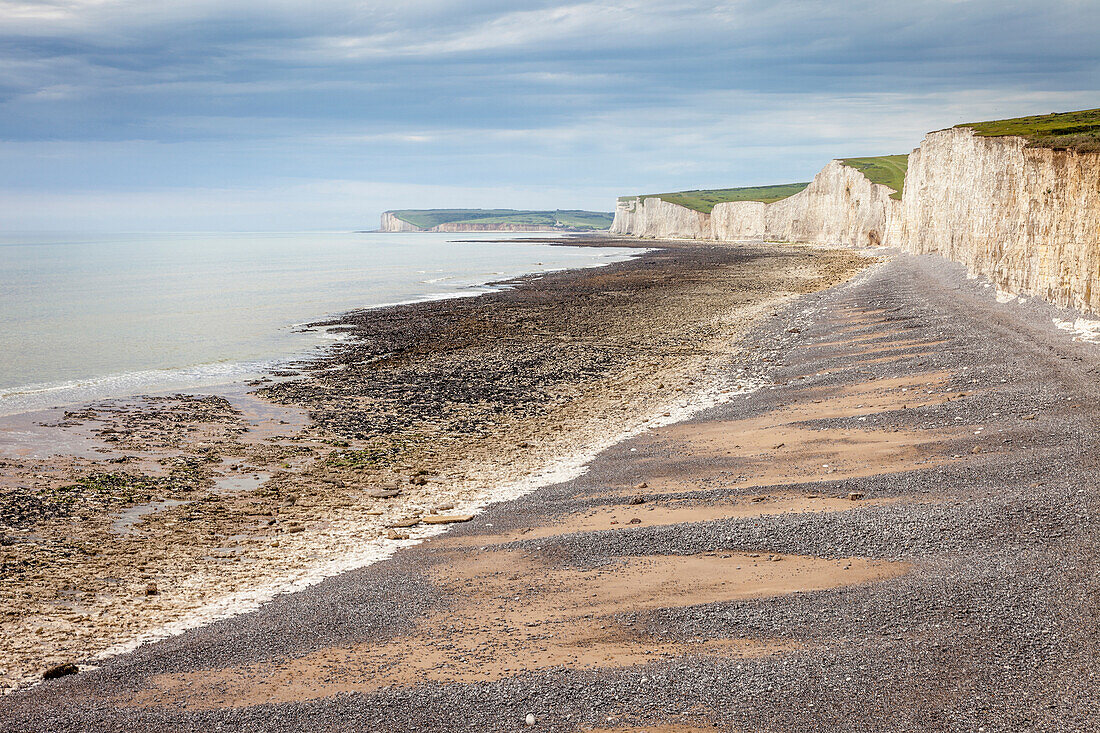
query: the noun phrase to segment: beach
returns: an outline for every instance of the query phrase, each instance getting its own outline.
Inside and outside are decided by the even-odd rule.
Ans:
[[[600,452],[581,473],[484,508],[476,517],[393,556],[274,600],[257,611],[203,627],[0,700],[0,730],[108,730],[521,730],[698,733],[733,730],[993,731],[1094,729],[1095,698],[1079,681],[1096,675],[1095,490],[1095,345],[1076,339],[1051,321],[1065,314],[1039,301],[1000,303],[990,287],[937,258],[887,253],[843,283],[768,307],[718,359],[728,379],[752,378],[755,388],[729,392],[686,420],[658,422]],[[595,274],[599,279],[648,270],[643,259]],[[851,255],[798,250],[787,256],[835,257]]]
[[[760,385],[762,362],[746,357],[737,372],[728,367],[747,348],[739,341],[751,326],[795,297],[841,283],[871,261],[850,251],[771,245],[732,247],[684,243],[647,244],[635,258],[602,267],[526,277],[479,296],[350,312],[342,317],[309,325],[341,340],[246,386],[108,400],[77,407],[6,417],[0,427],[13,449],[5,456],[1,516],[4,526],[0,667],[7,687],[34,682],[51,666],[76,663],[86,670],[103,659],[150,641],[253,609],[281,593],[303,589],[344,571],[369,565],[482,512],[490,503],[519,498],[540,486],[576,478],[602,450],[651,427],[677,421]],[[628,240],[593,238],[590,246],[638,246]]]

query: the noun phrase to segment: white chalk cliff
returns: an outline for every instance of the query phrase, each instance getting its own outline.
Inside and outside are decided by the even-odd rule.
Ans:
[[[713,239],[723,241],[758,240],[848,244],[858,246],[878,245],[899,228],[902,202],[891,197],[893,189],[871,182],[858,171],[837,161],[831,161],[814,179],[806,189],[785,199],[769,204],[748,201],[719,203],[707,214],[651,197],[619,200],[611,233],[651,238]]]
[[[650,238],[672,238],[713,239],[709,215],[653,197],[620,199],[617,203],[614,221],[610,229],[611,234],[629,235]]]
[[[396,216],[391,212],[387,211],[381,215],[381,224],[380,231],[385,232],[421,232],[426,230],[401,219]]]
[[[862,173],[835,160],[829,163],[804,191],[774,203],[744,202],[719,203],[709,215],[653,198],[620,200],[611,233],[653,238],[713,239],[723,241],[764,240],[864,246],[885,245],[916,253],[935,253],[966,265],[970,272],[990,278],[1001,291],[1039,296],[1055,304],[1100,314],[1100,154],[1031,147],[1020,137],[979,137],[966,127],[929,133],[909,158],[902,200],[891,198],[892,189],[869,181]]]
[[[1017,137],[980,137],[967,128],[955,128],[928,134],[910,158],[903,199],[902,233],[895,243],[909,252],[938,254],[966,265],[970,272],[988,277],[998,288],[1009,293],[1036,295],[1056,304],[1100,313],[1100,154],[1027,147],[1025,139]]]
[[[808,187],[799,193],[766,206],[764,238],[769,240],[820,243],[836,243],[857,246],[879,246],[900,228],[901,201],[890,197],[894,189],[870,181],[861,172],[834,159],[818,173]]]

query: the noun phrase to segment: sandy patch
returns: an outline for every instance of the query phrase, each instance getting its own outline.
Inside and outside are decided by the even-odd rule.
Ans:
[[[818,429],[804,425],[811,420],[845,418],[863,419],[878,413],[937,404],[966,395],[944,391],[950,377],[948,372],[928,372],[911,376],[867,381],[848,386],[797,388],[797,382],[785,386],[790,400],[759,417],[740,420],[682,423],[651,431],[647,436],[665,451],[687,459],[703,459],[703,467],[675,467],[670,475],[665,461],[657,463],[661,468],[647,473],[648,460],[638,459],[639,477],[647,482],[650,493],[667,494],[724,486],[740,488],[831,481],[918,470],[952,461],[937,446],[963,434],[963,428],[952,430],[884,430],[853,428]],[[613,492],[620,496],[634,494],[633,488]]]
[[[903,564],[857,558],[827,559],[800,556],[730,553],[687,556],[628,557],[594,570],[555,567],[517,551],[465,551],[450,552],[448,560],[437,565],[433,577],[454,596],[457,605],[423,620],[414,633],[390,641],[321,649],[299,658],[235,668],[158,676],[150,689],[136,696],[130,705],[186,705],[191,708],[241,707],[270,702],[316,699],[344,692],[368,691],[389,685],[486,681],[558,666],[576,669],[635,666],[655,659],[692,654],[750,657],[790,650],[790,643],[765,640],[726,639],[695,643],[659,642],[617,622],[619,614],[820,590],[896,577],[908,568]]]
[[[812,349],[826,347],[838,347],[860,345],[886,340],[896,336],[903,336],[908,333],[908,329],[896,329],[894,330],[877,330],[851,337],[810,342],[803,345],[803,348]],[[866,328],[860,326],[856,328]]]
[[[774,494],[749,497],[734,501],[712,502],[698,502],[689,500],[659,501],[647,501],[643,504],[605,506],[566,515],[551,524],[524,528],[512,532],[486,536],[480,535],[440,540],[445,544],[459,546],[482,546],[582,532],[648,527],[776,515],[818,513],[845,511],[863,506],[896,503],[895,499],[853,501],[849,499],[810,494]],[[646,497],[649,488],[621,492]]]
[[[684,426],[661,434],[683,458],[708,458],[708,466],[689,471],[675,470],[667,475],[645,473],[646,461],[638,461],[651,493],[665,494],[719,487],[711,482],[739,488],[812,483],[918,470],[949,462],[950,458],[933,456],[928,446],[932,441],[928,434],[915,432],[884,432],[868,430],[817,430],[787,426],[771,427],[761,421],[747,420],[724,423]],[[633,491],[625,489],[618,493],[625,495]]]

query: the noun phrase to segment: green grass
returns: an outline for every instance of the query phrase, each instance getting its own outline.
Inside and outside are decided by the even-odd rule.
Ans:
[[[420,228],[429,229],[444,224],[512,224],[534,226],[547,226],[560,228],[597,230],[610,228],[613,218],[613,213],[576,210],[536,211],[528,210],[496,209],[429,209],[427,210],[400,210],[391,212],[395,217]]]
[[[890,188],[894,191],[890,198],[901,200],[908,160],[908,154],[900,155],[841,159],[840,162],[859,171],[873,183],[884,185]]]
[[[809,182],[763,186],[707,190],[695,190],[679,192],[620,197],[622,201],[634,199],[656,198],[694,210],[710,214],[716,204],[728,202],[753,201],[772,203],[789,197],[805,189]]]
[[[1000,136],[1018,136],[1026,138],[1030,146],[1074,150],[1080,152],[1100,152],[1100,109],[1085,110],[974,123],[966,123],[955,126],[971,128],[979,136],[995,137]]]

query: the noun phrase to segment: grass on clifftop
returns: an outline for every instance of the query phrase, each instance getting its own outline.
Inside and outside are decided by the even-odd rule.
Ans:
[[[966,123],[955,126],[971,128],[978,136],[994,137],[1001,136],[1018,136],[1026,138],[1030,146],[1072,150],[1079,152],[1100,153],[1100,109],[1085,110],[974,123]]]
[[[535,211],[502,209],[430,209],[426,210],[399,210],[390,212],[397,218],[415,226],[427,229],[443,224],[511,224],[531,226],[547,226],[563,228],[600,230],[609,228],[613,220],[613,214],[609,212],[597,212],[577,210]]]
[[[894,190],[891,198],[901,200],[908,160],[908,154],[884,156],[857,158],[840,159],[841,163],[859,171],[873,183],[884,185]]]
[[[634,199],[656,198],[694,210],[710,214],[717,203],[748,201],[771,203],[781,200],[800,192],[808,186],[809,182],[776,185],[708,190],[695,190],[679,192],[619,197],[623,201]]]

